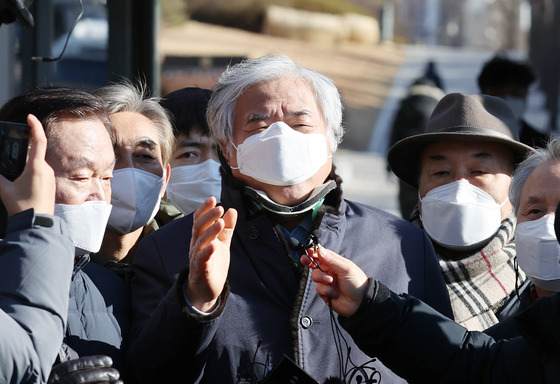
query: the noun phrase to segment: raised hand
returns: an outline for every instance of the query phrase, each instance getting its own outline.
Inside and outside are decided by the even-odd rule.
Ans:
[[[333,310],[339,314],[346,317],[351,316],[359,307],[368,284],[368,279],[364,272],[355,264],[351,261],[323,247],[319,247],[317,253],[313,253],[312,249],[307,250],[307,255],[301,256],[301,263],[313,269],[312,274],[312,279],[317,283],[316,288],[318,294],[328,305],[330,300],[330,304]],[[322,272],[317,266],[321,266]],[[311,260],[317,261],[318,265]]]
[[[219,296],[223,290],[227,278],[230,261],[230,245],[237,219],[237,211],[233,208],[224,213],[224,207],[216,206],[217,202],[213,196],[207,200],[195,211],[190,250],[189,274],[185,294],[190,303],[200,311],[207,312],[213,309]]]
[[[55,192],[55,182],[54,171],[45,160],[45,156],[47,145],[47,141],[43,127],[37,118],[32,115],[28,115],[28,122],[30,129],[32,139],[29,153],[28,160],[22,173],[13,183],[0,174],[0,196],[10,216],[34,207],[35,213],[54,214]]]

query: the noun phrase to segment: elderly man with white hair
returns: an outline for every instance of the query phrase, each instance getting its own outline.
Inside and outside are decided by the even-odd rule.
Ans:
[[[220,78],[210,99],[207,116],[212,136],[219,142],[223,177],[221,206],[216,206],[216,198],[210,198],[192,215],[172,222],[141,241],[133,263],[132,295],[134,316],[133,335],[127,359],[141,382],[174,381],[220,383],[260,383],[270,370],[275,371],[267,379],[288,382],[291,378],[281,379],[284,367],[301,382],[349,381],[358,371],[384,383],[403,383],[401,379],[374,359],[360,352],[343,331],[333,333],[330,313],[316,293],[308,271],[299,261],[302,250],[318,242],[346,256],[398,292],[416,294],[446,315],[451,315],[449,300],[430,241],[422,231],[406,221],[374,208],[344,200],[342,196],[341,181],[334,171],[333,156],[343,135],[341,99],[336,86],[326,76],[296,64],[285,56],[267,56],[231,66]],[[350,343],[346,346],[340,345],[343,337]]]

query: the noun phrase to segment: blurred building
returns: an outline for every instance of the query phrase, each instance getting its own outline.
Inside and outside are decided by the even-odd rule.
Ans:
[[[442,45],[453,46],[466,46],[484,48],[489,48],[494,50],[525,49],[527,40],[528,26],[523,23],[523,13],[528,3],[524,0],[510,0],[506,1],[492,0],[419,0],[412,1],[400,0],[393,0],[396,7],[395,22],[395,41],[416,44]]]

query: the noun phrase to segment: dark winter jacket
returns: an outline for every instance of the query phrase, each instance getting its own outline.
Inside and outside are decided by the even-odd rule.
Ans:
[[[90,257],[86,256],[85,262],[80,262],[74,274],[70,288],[70,300],[68,314],[68,324],[64,342],[81,356],[96,355],[107,355],[113,359],[113,366],[123,373],[124,349],[129,330],[130,316],[130,291],[124,280],[108,269],[94,263],[88,262]]]
[[[74,246],[65,233],[66,229],[64,222],[57,217],[48,215],[35,215],[31,209],[9,217],[6,236],[0,243],[0,383],[42,383],[46,382],[62,341],[68,306],[68,292],[72,270],[72,262],[74,255]]]
[[[521,336],[506,340],[496,341],[484,333],[470,332],[414,297],[407,295],[397,295],[382,284],[371,283],[360,307],[355,314],[347,318],[339,317],[340,323],[351,335],[361,350],[372,356],[377,356],[382,362],[411,383],[447,383],[460,384],[509,383],[560,383],[560,294],[538,300],[521,313],[515,317],[515,325]]]
[[[192,216],[174,221],[141,241],[133,262],[134,276],[131,289],[134,316],[132,341],[126,359],[132,367],[138,379],[147,382],[177,382],[234,383],[255,378],[259,381],[285,354],[321,384],[329,377],[340,377],[340,366],[327,307],[317,294],[306,268],[300,271],[296,268],[285,240],[269,216],[263,212],[251,213],[252,204],[241,189],[224,184],[221,200],[225,208],[235,207],[239,214],[231,247],[231,261],[227,288],[220,297],[220,306],[209,316],[196,316],[189,311],[183,292],[187,272]],[[366,271],[380,279],[397,292],[409,292],[419,296],[447,315],[451,314],[447,293],[430,241],[423,232],[409,223],[385,212],[363,205],[341,200],[340,187],[328,194],[316,221],[320,234],[321,245],[351,259]],[[379,371],[383,383],[404,382],[387,369],[358,350],[347,334],[343,332],[351,348],[352,362],[358,366],[365,365]],[[348,350],[343,346],[342,355],[346,358]]]

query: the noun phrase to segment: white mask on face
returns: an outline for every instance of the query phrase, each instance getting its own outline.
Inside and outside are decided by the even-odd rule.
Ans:
[[[212,159],[210,159],[198,164],[181,166],[172,168],[170,177],[166,192],[168,201],[178,208],[183,214],[187,215],[195,211],[205,200],[211,196],[215,196],[219,201],[221,193],[221,176],[219,170],[220,164]]]
[[[555,235],[554,224],[555,214],[548,214],[536,220],[517,224],[515,232],[515,241],[519,266],[536,286],[551,291],[560,291],[560,246]]]
[[[265,184],[283,186],[296,185],[314,176],[327,161],[330,156],[328,154],[326,137],[322,134],[306,134],[298,132],[283,122],[275,122],[262,132],[249,137],[237,147],[237,158],[238,168],[241,173]]]
[[[480,246],[497,232],[501,224],[501,207],[506,203],[507,199],[500,205],[489,194],[465,180],[460,180],[435,188],[428,192],[424,198],[420,200],[422,204],[421,220],[424,228],[432,240],[444,247],[453,250],[471,250]]]
[[[55,209],[54,214],[66,221],[69,229],[69,236],[75,247],[76,256],[80,256],[85,254],[98,252],[101,246],[111,209],[111,205],[103,201],[87,201],[80,205],[75,205],[55,204]]]
[[[113,207],[108,224],[109,228],[123,234],[130,233],[144,226],[154,218],[159,208],[163,182],[163,178],[148,172],[135,168],[122,168],[114,171],[111,183],[112,192],[111,203]]]

